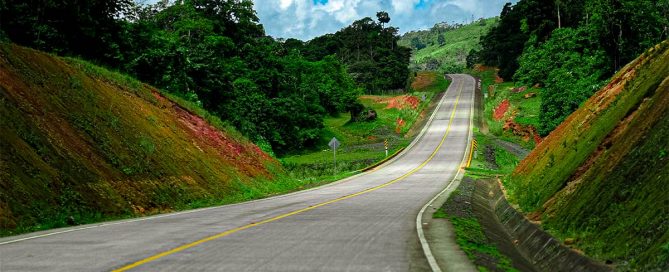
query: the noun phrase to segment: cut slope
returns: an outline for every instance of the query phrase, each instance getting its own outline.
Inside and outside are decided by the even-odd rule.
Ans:
[[[60,58],[14,45],[0,44],[0,180],[0,234],[91,222],[107,218],[160,212],[208,204],[234,201],[254,197],[256,187],[271,186],[271,181],[281,168],[277,162],[231,129],[225,129],[218,120],[217,129],[204,119],[162,95],[156,89],[128,78],[77,60]]]
[[[669,140],[669,42],[663,42],[623,68],[613,79],[610,84],[599,91],[578,110],[571,115],[521,162],[505,184],[513,200],[536,219],[541,219],[545,228],[562,238],[576,238],[576,247],[601,260],[616,262],[621,269],[669,269]]]

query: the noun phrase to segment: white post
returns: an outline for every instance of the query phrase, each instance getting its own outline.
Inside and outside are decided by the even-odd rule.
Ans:
[[[336,148],[333,148],[334,156],[334,175],[338,174],[337,173],[336,162]]]

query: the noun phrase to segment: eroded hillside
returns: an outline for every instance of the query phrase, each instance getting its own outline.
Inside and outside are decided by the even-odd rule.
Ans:
[[[544,228],[561,239],[572,238],[575,242],[575,247],[600,260],[612,263],[620,270],[669,270],[669,139],[669,58],[669,42],[665,41],[645,53],[616,74],[610,83],[599,91],[570,116],[523,160],[513,173],[505,182],[510,198],[534,219],[541,221]]]
[[[227,128],[221,122],[186,102],[176,103],[154,88],[122,75],[110,72],[81,61],[61,58],[13,45],[0,44],[0,53],[0,234],[9,234],[22,231],[92,222],[110,218],[154,213],[260,197],[267,189],[277,185],[273,181],[282,170],[280,164],[232,129]]]

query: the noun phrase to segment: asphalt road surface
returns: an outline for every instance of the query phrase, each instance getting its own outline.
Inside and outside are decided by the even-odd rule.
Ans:
[[[422,207],[449,184],[462,165],[469,136],[471,112],[475,80],[468,75],[452,75],[453,82],[421,134],[402,154],[385,164],[369,172],[315,189],[244,203],[151,217],[47,231],[0,239],[0,271],[288,271],[417,271],[430,269],[417,233],[416,217]]]

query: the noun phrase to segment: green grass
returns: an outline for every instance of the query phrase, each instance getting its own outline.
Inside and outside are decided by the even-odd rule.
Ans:
[[[173,97],[171,101],[154,94],[157,90],[126,75],[106,70],[81,60],[58,57],[10,44],[1,44],[0,51],[4,57],[0,64],[8,79],[0,83],[4,91],[0,92],[0,149],[4,151],[0,159],[0,210],[9,212],[0,212],[0,236],[13,235],[25,232],[180,210],[208,203],[226,203],[266,196],[304,186],[306,181],[282,180],[285,173],[278,162],[259,152],[256,147],[234,130],[196,105]],[[197,128],[189,129],[184,124],[184,119],[195,120]],[[219,139],[223,144],[216,144],[211,138]],[[219,129],[218,134],[209,125]],[[196,122],[201,118],[209,122]]]
[[[660,188],[666,188],[669,175],[669,161],[663,151],[669,149],[669,116],[667,108],[669,97],[667,78],[669,74],[669,43],[665,42],[621,70],[612,78],[613,88],[599,91],[555,130],[504,182],[513,202],[517,203],[525,211],[542,213],[542,226],[559,238],[576,238],[576,247],[590,256],[602,261],[609,260],[614,262],[620,270],[639,271],[667,271],[669,256],[664,248],[669,242],[669,216],[667,212],[669,191]],[[625,79],[629,80],[618,93],[615,88]],[[610,100],[611,104],[601,102]]]
[[[487,271],[491,269],[499,271],[518,271],[511,265],[511,260],[500,252],[496,245],[490,242],[486,236],[482,227],[473,213],[471,209],[471,205],[464,206],[463,211],[451,213],[450,210],[459,208],[448,208],[452,205],[463,207],[462,205],[455,205],[456,201],[462,202],[465,199],[471,203],[471,191],[474,188],[469,188],[468,192],[462,192],[463,186],[474,186],[471,184],[461,184],[460,187],[454,191],[444,205],[435,213],[434,218],[448,218],[452,225],[456,236],[456,242],[460,248],[464,251],[468,258],[474,262],[480,271]]]
[[[398,44],[407,47],[411,47],[411,39],[418,38],[428,46],[419,50],[414,50],[413,54],[411,68],[421,70],[426,68],[426,64],[431,60],[437,60],[440,64],[437,70],[441,72],[455,73],[464,70],[466,65],[466,55],[473,49],[479,47],[480,37],[487,33],[497,22],[498,18],[488,18],[483,21],[484,23],[477,22],[454,29],[433,28],[428,30],[410,32],[402,36]],[[438,35],[444,35],[444,42],[441,46],[438,42]]]
[[[451,82],[432,73],[431,83],[411,91],[409,94],[421,98],[425,96],[426,100],[420,102],[416,109],[407,108],[401,109],[393,108],[387,109],[388,103],[377,103],[377,99],[389,99],[393,96],[363,96],[360,100],[365,106],[374,109],[377,113],[377,119],[370,122],[350,122],[350,113],[342,113],[338,116],[328,117],[324,120],[324,126],[317,144],[319,149],[305,150],[300,153],[285,155],[280,160],[291,177],[302,180],[309,180],[330,179],[334,173],[334,157],[333,152],[327,144],[334,136],[343,144],[337,151],[337,174],[354,175],[357,171],[382,160],[385,158],[384,140],[388,140],[389,146],[389,154],[393,154],[410,143],[414,135],[409,133],[421,116],[438,93],[446,90]],[[397,121],[400,117],[406,124],[397,131]],[[423,118],[427,118],[428,113],[424,113]]]
[[[524,139],[515,134],[510,131],[505,131],[503,128],[506,120],[515,112],[514,121],[522,126],[529,127],[540,128],[540,123],[539,116],[541,109],[541,89],[533,88],[529,88],[526,91],[517,93],[512,91],[514,87],[518,87],[513,82],[495,83],[496,73],[494,69],[486,69],[482,71],[469,70],[469,73],[481,79],[482,90],[485,94],[484,103],[484,121],[488,124],[489,132],[503,140],[519,144],[528,149],[533,149],[536,145],[533,139]],[[493,112],[504,100],[508,100],[511,105],[504,118],[496,121],[493,117]],[[537,97],[527,98],[523,97],[529,93],[535,93]],[[489,93],[488,91],[491,85],[495,92]]]

